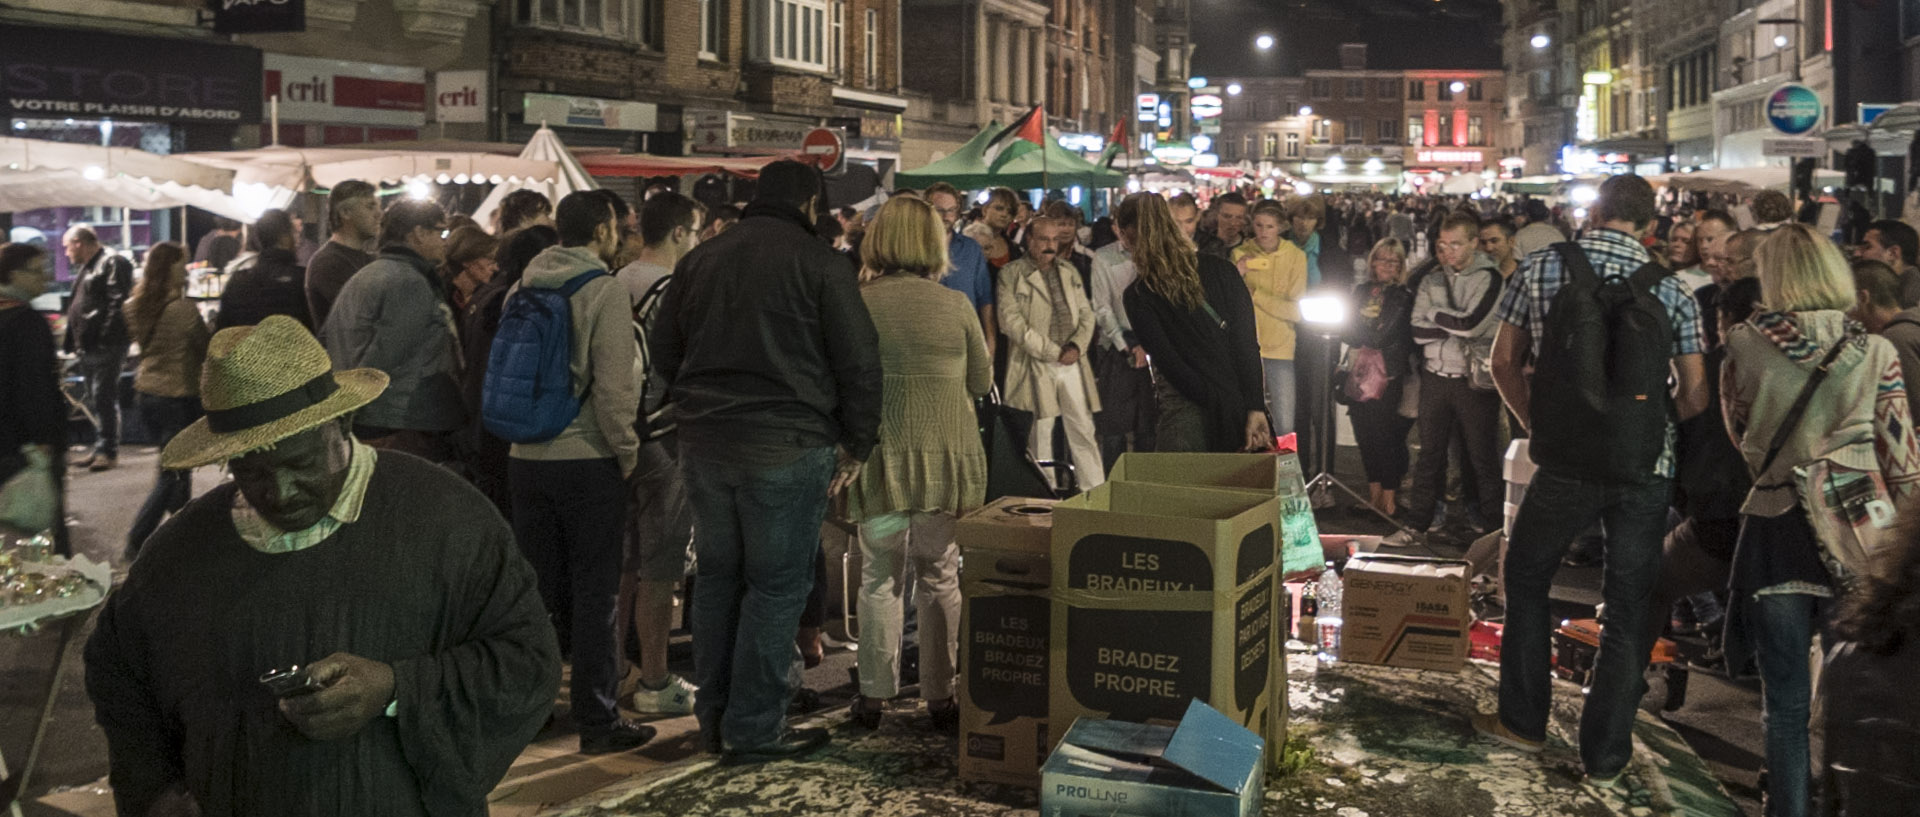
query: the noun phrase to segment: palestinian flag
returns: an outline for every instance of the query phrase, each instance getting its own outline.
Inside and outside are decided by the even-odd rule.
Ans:
[[[983,155],[990,172],[997,171],[1019,157],[1042,149],[1046,135],[1046,118],[1041,106],[1036,105],[1018,120],[998,133],[988,142]]]
[[[1126,119],[1122,116],[1116,123],[1112,132],[1107,138],[1106,145],[1098,162],[1098,166],[1104,169],[1111,169],[1113,162],[1126,146],[1124,142],[1126,135],[1125,129]]]

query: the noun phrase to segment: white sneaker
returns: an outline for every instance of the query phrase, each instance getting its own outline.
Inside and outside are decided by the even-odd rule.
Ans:
[[[634,711],[643,714],[672,715],[685,715],[693,713],[693,697],[698,688],[679,675],[669,674],[665,688],[657,690],[649,689],[642,683],[633,694],[631,704]]]

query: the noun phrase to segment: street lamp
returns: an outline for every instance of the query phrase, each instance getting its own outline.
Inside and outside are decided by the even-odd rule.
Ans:
[[[1466,84],[1461,81],[1455,81],[1450,84],[1449,89],[1451,92],[1456,94],[1464,92],[1466,89]]]
[[[1302,117],[1312,116],[1313,110],[1311,106],[1303,106],[1298,110],[1298,115]]]
[[[1546,49],[1551,43],[1551,38],[1547,35],[1543,33],[1533,35],[1530,41],[1531,47],[1537,50]]]
[[[1264,51],[1272,49],[1275,44],[1275,40],[1273,36],[1266,34],[1261,34],[1255,38],[1255,46],[1260,50]]]
[[[1789,39],[1786,35],[1782,34],[1780,35],[1776,35],[1773,39],[1773,43],[1776,48],[1786,48],[1789,42]]]
[[[1232,83],[1227,86],[1226,91],[1229,95],[1237,96],[1243,92],[1243,88],[1241,84],[1237,83]]]

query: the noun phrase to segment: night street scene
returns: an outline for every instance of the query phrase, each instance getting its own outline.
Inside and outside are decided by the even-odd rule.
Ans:
[[[1920,817],[1920,522],[1920,161],[1920,0],[3,0],[0,10],[0,695],[0,812],[17,817],[1282,817]]]

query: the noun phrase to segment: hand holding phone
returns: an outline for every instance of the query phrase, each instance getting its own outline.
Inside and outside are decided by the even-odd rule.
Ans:
[[[261,676],[260,681],[276,698],[285,699],[312,694],[321,690],[325,687],[313,679],[307,669],[296,664],[288,668],[271,670]]]

